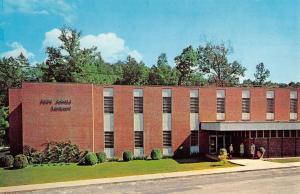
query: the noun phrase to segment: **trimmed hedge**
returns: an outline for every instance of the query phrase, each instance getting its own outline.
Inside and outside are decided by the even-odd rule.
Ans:
[[[79,165],[93,165],[97,164],[98,160],[96,154],[92,152],[86,152],[86,153],[81,160],[80,159]]]
[[[157,160],[162,159],[162,153],[160,149],[153,149],[151,152],[151,159],[153,160]]]
[[[17,169],[19,169],[24,168],[28,166],[28,161],[26,156],[22,154],[18,154],[20,155],[16,155],[14,159],[13,167]]]
[[[4,155],[6,156],[2,156],[0,159],[0,167],[8,168],[13,166],[14,161],[14,157],[11,155]]]
[[[128,161],[133,160],[133,153],[130,151],[126,151],[124,152],[123,153],[123,161]]]
[[[106,153],[104,152],[100,152],[96,153],[96,154],[98,161],[98,163],[104,163],[107,159]]]

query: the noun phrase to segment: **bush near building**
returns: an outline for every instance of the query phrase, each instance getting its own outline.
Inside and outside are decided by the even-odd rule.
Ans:
[[[28,166],[28,161],[26,156],[22,154],[18,154],[20,155],[16,155],[14,159],[13,167],[17,169],[19,169],[24,168]]]
[[[153,149],[151,152],[151,159],[154,160],[158,160],[162,159],[162,153],[160,149]]]
[[[100,152],[96,153],[96,154],[98,161],[98,163],[104,163],[107,159],[106,153],[104,152]]]
[[[133,160],[133,153],[130,151],[126,151],[124,152],[123,153],[123,161],[128,161]]]
[[[7,155],[0,157],[0,167],[8,168],[13,166],[14,161],[14,157],[11,155]]]
[[[78,164],[81,165],[94,165],[98,163],[98,161],[97,157],[95,153],[91,152],[88,151],[79,162]]]

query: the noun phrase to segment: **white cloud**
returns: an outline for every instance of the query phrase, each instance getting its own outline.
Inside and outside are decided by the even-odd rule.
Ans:
[[[7,13],[12,13],[16,12],[28,14],[49,15],[57,15],[63,18],[66,22],[70,23],[74,20],[75,16],[75,12],[74,11],[75,7],[73,4],[69,4],[67,3],[63,0],[5,0],[4,8],[4,12]]]
[[[9,46],[13,49],[2,53],[1,52],[1,57],[17,57],[22,53],[25,57],[31,59],[29,58],[34,58],[34,54],[25,49],[21,44],[17,42],[14,42]]]
[[[80,42],[81,48],[86,48],[97,47],[97,51],[101,52],[101,55],[105,61],[110,62],[115,62],[119,60],[124,60],[129,55],[133,57],[138,61],[142,61],[142,55],[136,50],[132,50],[127,46],[126,45],[124,40],[116,35],[115,33],[100,33],[102,34],[94,35],[90,34],[81,37]],[[58,37],[60,34],[60,30],[55,28],[45,33],[45,38],[43,42],[43,47],[51,46],[55,46],[56,47],[62,44]]]

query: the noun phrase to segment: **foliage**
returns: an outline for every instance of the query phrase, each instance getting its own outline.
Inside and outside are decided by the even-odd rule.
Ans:
[[[14,157],[11,155],[7,155],[0,157],[0,167],[3,167],[8,168],[12,166],[13,166],[14,161]]]
[[[124,151],[123,154],[123,161],[128,161],[133,160],[133,153],[130,151]]]
[[[7,144],[8,144],[8,132],[9,128],[8,115],[8,107],[0,107],[0,146]]]
[[[22,154],[18,154],[20,155],[16,155],[14,159],[13,167],[17,169],[19,169],[24,168],[28,166],[28,161],[26,156]]]
[[[225,162],[227,161],[227,158],[228,154],[226,149],[225,148],[221,148],[218,156],[219,160]]]
[[[270,75],[270,71],[266,68],[265,69],[264,63],[259,63],[256,67],[256,73],[254,73],[255,81],[254,80],[255,85],[261,86],[266,85],[266,81],[267,79]]]
[[[24,154],[27,158],[29,164],[39,164],[43,163],[45,159],[44,154],[43,152],[38,151],[35,149],[27,145],[26,144],[23,148],[23,152]]]
[[[199,71],[207,75],[210,81],[218,86],[235,86],[239,84],[239,77],[243,77],[247,68],[244,67],[236,61],[230,62],[228,60],[228,55],[232,52],[232,48],[226,48],[225,44],[216,45],[208,43],[204,46],[200,46],[197,50],[198,54],[199,66]]]
[[[176,68],[178,71],[179,72],[178,85],[190,85],[190,79],[192,75],[195,71],[194,69],[195,69],[198,63],[198,58],[197,53],[193,48],[192,46],[188,46],[187,48],[183,49],[182,53],[178,56],[175,57]]]
[[[151,152],[151,159],[154,160],[158,160],[162,159],[162,153],[160,149],[153,149]]]
[[[176,85],[178,84],[178,80],[179,72],[175,69],[177,68],[173,68],[170,66],[168,64],[167,58],[165,53],[162,53],[158,58],[156,67],[154,64],[151,68],[149,74],[148,84],[151,85]]]
[[[93,165],[97,164],[98,160],[96,154],[92,152],[89,152],[85,154],[83,161],[80,162],[81,165]]]
[[[104,152],[100,152],[96,153],[97,158],[99,163],[104,163],[107,159],[106,153]]]

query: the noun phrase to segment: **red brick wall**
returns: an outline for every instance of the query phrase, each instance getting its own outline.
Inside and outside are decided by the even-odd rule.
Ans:
[[[22,139],[22,103],[21,105],[22,99],[22,90],[20,89],[10,89],[9,92],[9,121],[10,125],[9,132],[9,138],[10,150],[12,154],[14,154],[21,153],[23,148]]]
[[[158,148],[162,149],[163,145],[162,138],[162,91],[160,87],[144,87],[144,144],[145,154],[148,156],[153,148]]]
[[[296,151],[296,156],[300,156],[300,138],[298,138],[300,137],[296,138],[295,145],[296,143],[295,147]]]
[[[226,88],[225,93],[225,119],[231,121],[239,121],[241,120],[242,108],[242,89],[240,88]]]
[[[92,97],[92,85],[88,84],[59,84],[45,83],[41,84],[25,83],[22,86],[22,101],[23,107],[22,111],[23,125],[23,144],[31,146],[39,149],[44,148],[43,145],[48,141],[62,141],[71,140],[71,142],[77,144],[82,148],[92,150],[93,146],[92,144],[93,132]],[[50,109],[51,105],[40,105],[40,99],[46,99],[51,98],[54,100],[63,98],[72,100],[70,111],[51,111]]]
[[[204,130],[200,130],[199,135],[199,152],[203,154],[204,153],[208,153],[209,151],[209,136],[208,132]]]
[[[104,129],[103,116],[104,118],[103,111],[103,87],[99,86],[94,86],[93,93],[93,97],[94,103],[93,101],[94,107],[94,146],[95,152],[103,151],[104,149],[104,132],[103,127]]]
[[[299,122],[300,120],[300,88],[297,89],[298,105],[298,112],[297,110],[298,114],[297,116],[298,116],[297,119]]]
[[[133,151],[134,147],[134,120],[133,97],[133,87],[127,86],[114,86],[114,113],[115,119],[114,117],[115,129],[115,153],[116,157],[121,157],[124,151],[127,150]]]
[[[179,157],[181,154],[185,155],[188,155],[190,150],[190,102],[190,89],[188,88],[178,87],[174,87],[172,90],[172,148],[175,155],[177,152]],[[177,150],[182,146],[184,148],[182,149],[184,153],[180,153],[181,151]]]
[[[250,112],[250,117],[251,121],[266,121],[266,91],[268,91],[264,88],[251,88],[250,91],[250,105],[251,103]]]
[[[275,90],[275,120],[286,121],[290,120],[290,89],[289,89],[280,88]]]
[[[211,122],[216,121],[216,88],[212,88],[200,88],[199,91],[199,109],[199,121],[202,122]]]

